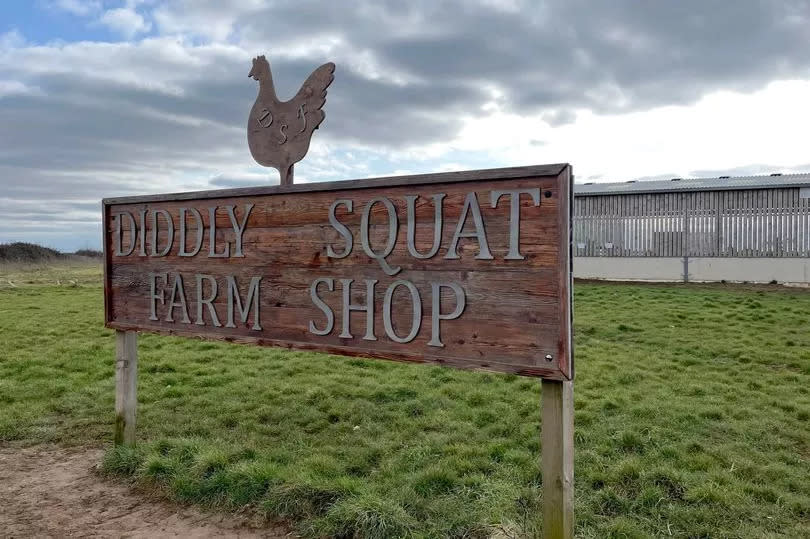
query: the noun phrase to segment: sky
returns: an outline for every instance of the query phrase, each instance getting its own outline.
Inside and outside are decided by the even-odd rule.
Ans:
[[[29,240],[65,251],[101,247],[100,202],[103,197],[278,184],[278,171],[255,165],[246,144],[246,122],[259,86],[247,76],[254,56],[267,55],[280,98],[291,98],[312,70],[330,60],[338,66],[325,104],[326,119],[315,134],[307,157],[295,167],[295,182],[330,181],[378,176],[570,162],[578,182],[810,171],[810,0],[692,0],[668,1],[608,0],[410,0],[303,1],[299,0],[1,0],[0,5],[0,243]]]

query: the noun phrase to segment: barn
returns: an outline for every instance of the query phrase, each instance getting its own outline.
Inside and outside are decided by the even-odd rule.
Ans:
[[[675,179],[610,183],[579,183],[575,185],[573,232],[574,272],[576,277],[591,278],[666,281],[703,281],[770,282],[810,284],[810,174],[772,174],[757,176]]]

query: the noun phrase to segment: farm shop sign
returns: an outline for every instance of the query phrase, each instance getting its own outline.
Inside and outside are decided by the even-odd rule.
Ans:
[[[552,165],[341,182],[109,199],[104,200],[106,325],[119,330],[142,330],[330,352],[340,354],[444,364],[464,368],[478,368],[565,380],[573,376],[570,352],[570,166]]]

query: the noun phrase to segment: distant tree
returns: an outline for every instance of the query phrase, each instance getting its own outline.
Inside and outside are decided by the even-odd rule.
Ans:
[[[103,256],[103,252],[98,250],[85,248],[86,249],[81,249],[76,251],[73,255],[79,256],[96,258],[100,258]]]
[[[15,243],[0,244],[0,261],[7,262],[34,262],[64,258],[63,254],[53,249],[35,244],[24,242],[13,242]]]

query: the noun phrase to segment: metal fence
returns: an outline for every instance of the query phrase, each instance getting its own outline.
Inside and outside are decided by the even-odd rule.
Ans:
[[[597,195],[576,195],[574,205],[574,256],[626,257],[631,256],[654,257],[810,257],[810,187],[791,188]]]

